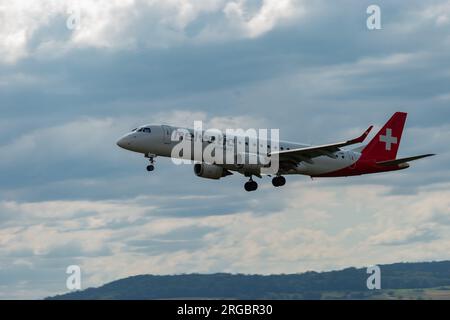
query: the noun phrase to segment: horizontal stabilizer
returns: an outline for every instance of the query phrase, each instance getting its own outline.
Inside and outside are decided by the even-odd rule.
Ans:
[[[420,155],[406,158],[391,160],[378,162],[375,164],[382,166],[392,166],[402,164],[407,162],[416,160],[421,159],[427,157],[433,156],[436,154],[426,154],[424,155]]]

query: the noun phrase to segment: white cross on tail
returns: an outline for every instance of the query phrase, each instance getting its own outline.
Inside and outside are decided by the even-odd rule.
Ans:
[[[388,151],[392,150],[391,149],[391,145],[393,144],[397,144],[397,137],[393,137],[392,134],[392,129],[388,128],[386,130],[386,135],[380,135],[380,139],[379,137],[380,142],[385,142],[385,149]]]

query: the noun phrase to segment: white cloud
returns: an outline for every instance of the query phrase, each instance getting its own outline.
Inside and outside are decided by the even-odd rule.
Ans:
[[[12,163],[18,159],[33,155],[35,162],[48,161],[49,154],[55,156],[62,153],[67,157],[86,155],[92,152],[101,151],[102,145],[104,149],[109,150],[109,145],[113,145],[115,140],[121,133],[120,129],[122,128],[122,132],[126,131],[123,123],[115,121],[111,119],[97,119],[87,118],[51,127],[39,129],[32,132],[27,132],[17,138],[8,144],[0,147],[2,160],[3,164]]]
[[[426,20],[429,20],[434,21],[435,25],[439,27],[444,27],[450,24],[450,1],[446,0],[440,3],[430,5],[424,10],[420,12],[421,17]]]
[[[396,245],[409,244],[414,242],[418,242],[435,239],[437,236],[434,234],[433,229],[437,229],[432,225],[426,225],[418,227],[407,227],[387,229],[384,231],[370,238],[368,241],[375,245]]]
[[[78,201],[48,201],[28,203],[1,202],[0,210],[14,216],[17,220],[0,229],[0,249],[3,266],[19,263],[31,264],[39,273],[39,268],[35,265],[39,259],[59,259],[59,264],[80,263],[84,274],[84,287],[101,284],[118,278],[145,273],[157,274],[219,271],[257,273],[282,273],[332,269],[351,265],[360,266],[376,263],[388,263],[400,260],[449,259],[450,224],[439,223],[441,217],[450,215],[450,194],[448,185],[436,190],[423,187],[415,197],[407,195],[389,195],[390,188],[370,185],[338,187],[327,187],[325,181],[319,182],[290,182],[290,187],[275,195],[272,188],[262,188],[265,202],[249,202],[236,214],[216,216],[168,217],[153,214],[171,198],[164,196],[142,196],[126,200]],[[171,241],[171,250],[155,250],[150,241],[157,241],[161,245],[170,234],[177,234],[176,242]],[[280,205],[269,213],[261,214],[267,204],[276,199]],[[182,234],[191,228],[209,228],[203,233]],[[212,201],[206,196],[201,201],[213,203],[231,200],[226,198]],[[40,293],[42,289],[29,283],[31,292]],[[54,282],[61,277],[55,268]],[[19,219],[20,215],[26,216],[28,224]],[[134,243],[141,240],[138,251]],[[121,224],[122,228],[115,228],[115,222]],[[151,251],[146,251],[146,240]],[[195,240],[196,247],[189,246]],[[30,252],[26,256],[19,252]]]
[[[240,38],[255,38],[273,29],[281,23],[290,21],[304,11],[303,4],[297,0],[265,0],[255,14],[248,16],[243,13],[249,5],[247,0],[234,1],[216,0],[195,1],[191,0],[105,0],[87,1],[69,0],[65,1],[47,0],[31,3],[26,0],[9,1],[0,0],[0,55],[3,63],[13,63],[32,54],[38,53],[42,56],[53,56],[58,53],[63,54],[72,48],[89,47],[108,49],[134,49],[142,45],[149,47],[167,47],[193,41],[217,41]],[[221,18],[208,21],[197,36],[188,36],[186,32],[188,27],[195,22],[216,14]],[[68,34],[67,39],[48,36],[42,40],[37,33],[44,28],[52,28],[58,34]],[[71,26],[72,21],[77,21],[76,28],[68,30],[67,23]],[[34,48],[29,47],[32,41],[38,44]],[[238,14],[231,8],[241,9]]]
[[[243,0],[238,1],[231,1],[226,4],[223,10],[228,19],[235,23],[238,28],[248,37],[253,38],[257,37],[273,29],[275,25],[281,21],[288,21],[291,19],[300,17],[305,11],[304,7],[300,5],[299,1],[285,0],[264,0],[258,11],[254,14],[249,16],[247,10],[247,1]]]

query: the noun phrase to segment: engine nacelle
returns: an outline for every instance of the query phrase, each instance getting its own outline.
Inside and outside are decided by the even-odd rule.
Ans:
[[[230,172],[221,167],[217,165],[204,163],[198,163],[194,165],[194,173],[199,177],[210,179],[220,179],[220,178],[228,175],[231,174]]]

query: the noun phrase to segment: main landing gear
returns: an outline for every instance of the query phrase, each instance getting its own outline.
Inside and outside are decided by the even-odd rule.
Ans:
[[[154,170],[155,168],[154,164],[155,160],[154,161],[154,156],[148,155],[146,155],[147,159],[148,157],[149,159],[150,164],[146,167],[147,171],[150,172]]]
[[[274,187],[279,187],[285,185],[286,181],[286,179],[282,176],[277,176],[272,179],[272,183]]]
[[[244,184],[244,187],[247,192],[254,191],[258,188],[258,184],[250,177],[249,181]],[[281,176],[277,176],[272,179],[272,183],[274,187],[281,187],[281,186],[285,185],[286,181],[285,177]]]
[[[254,191],[257,189],[258,185],[250,176],[250,180],[249,181],[245,183],[244,187],[247,192]]]

